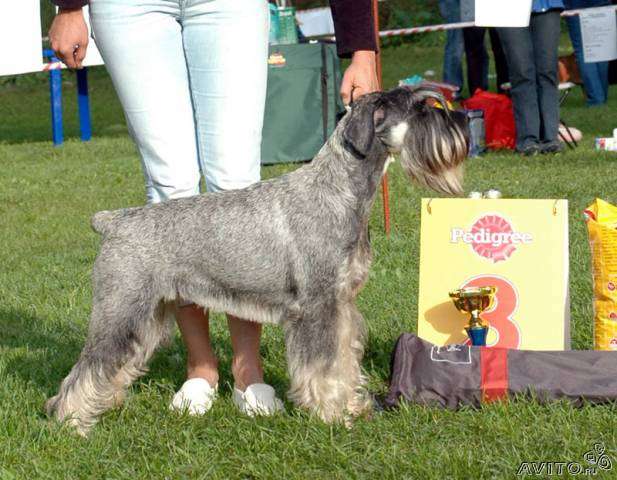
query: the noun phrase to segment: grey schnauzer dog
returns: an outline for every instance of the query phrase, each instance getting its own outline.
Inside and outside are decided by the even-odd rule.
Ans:
[[[257,322],[279,324],[284,329],[287,360],[291,386],[287,396],[297,405],[308,409],[327,422],[346,420],[363,413],[371,404],[360,365],[366,328],[354,301],[367,278],[371,256],[367,225],[377,189],[391,155],[398,156],[405,171],[414,181],[446,194],[461,193],[462,162],[468,151],[468,133],[463,114],[448,111],[440,94],[427,88],[397,88],[387,92],[368,94],[357,101],[312,162],[288,174],[240,190],[208,194],[134,208],[99,212],[92,218],[93,229],[102,235],[101,248],[93,269],[93,304],[87,340],[77,363],[62,383],[58,394],[47,402],[48,413],[71,423],[84,435],[102,413],[122,400],[126,388],[145,371],[151,355],[172,330],[174,306],[179,299]]]

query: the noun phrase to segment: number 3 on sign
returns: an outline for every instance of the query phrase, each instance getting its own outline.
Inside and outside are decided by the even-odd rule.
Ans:
[[[517,349],[520,345],[520,332],[518,327],[512,317],[517,308],[518,302],[518,294],[514,286],[506,279],[502,277],[493,275],[483,275],[473,278],[464,284],[461,288],[470,287],[496,286],[497,290],[495,296],[493,307],[482,314],[482,318],[489,323],[490,327],[489,333],[486,345],[492,347],[511,348]],[[496,339],[493,338],[492,332],[496,333]]]

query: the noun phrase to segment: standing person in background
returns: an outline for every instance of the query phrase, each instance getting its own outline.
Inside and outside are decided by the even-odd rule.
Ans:
[[[505,51],[512,88],[512,95],[517,136],[516,143],[516,150],[525,155],[559,152],[563,148],[558,138],[559,114],[558,71],[558,48],[560,33],[560,12],[564,7],[563,0],[533,0],[529,27],[501,28],[497,29]]]
[[[489,84],[488,77],[490,61],[485,45],[485,34],[488,30],[495,63],[495,68],[497,79],[497,89],[499,93],[503,93],[502,86],[509,82],[508,70],[507,63],[499,36],[497,32],[494,28],[481,27],[468,27],[463,29],[464,47],[467,64],[467,72],[469,95],[472,96],[478,88],[487,91],[489,90]],[[461,12],[462,22],[475,21],[475,7],[474,0],[460,0]]]
[[[147,2],[120,0],[90,0],[90,14],[94,36],[123,107],[129,129],[139,151],[145,178],[147,202],[154,203],[198,194],[201,173],[209,191],[222,191],[246,187],[260,180],[260,146],[266,94],[269,13],[267,0],[151,0]],[[185,409],[192,414],[202,414],[210,409],[216,396],[218,381],[218,362],[210,344],[208,312],[189,302],[179,302],[176,309],[176,319],[188,352],[187,380],[171,401],[173,409]],[[352,59],[342,84],[342,96],[348,103],[353,90],[355,98],[378,89],[375,65],[376,42],[370,0],[331,0],[339,53]],[[264,382],[259,352],[261,324],[227,315],[233,352],[232,371],[235,384],[233,400],[240,410],[251,415],[274,413],[283,407],[273,388]],[[88,32],[81,9],[89,0],[53,0],[60,8],[49,33],[52,48],[60,59],[71,68],[81,68],[88,44]]]
[[[459,88],[457,96],[460,96],[463,86],[462,58],[464,48],[463,43],[463,35],[460,29],[452,29],[446,31],[446,43],[444,51],[443,74],[443,81]],[[439,8],[443,18],[446,23],[457,23],[461,21],[460,0],[439,0]]]
[[[490,61],[485,45],[485,34],[488,30],[495,63],[497,90],[500,94],[504,92],[502,86],[509,81],[507,64],[503,49],[497,32],[494,28],[480,27],[469,27],[463,29],[464,44],[467,61],[467,72],[469,92],[471,97],[475,93],[476,89],[489,90],[489,84],[488,77]]]
[[[566,18],[570,38],[573,46],[578,67],[582,78],[588,106],[594,106],[606,104],[608,98],[609,74],[609,62],[602,62],[586,63],[584,60],[582,38],[579,15]],[[565,9],[575,9],[606,6],[611,4],[609,0],[564,0]]]

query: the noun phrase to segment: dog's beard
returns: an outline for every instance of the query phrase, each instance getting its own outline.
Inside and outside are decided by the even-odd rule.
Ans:
[[[402,167],[411,178],[420,184],[439,192],[452,195],[460,195],[463,191],[462,185],[463,175],[462,163],[468,153],[468,139],[462,127],[456,123],[444,124],[440,118],[435,122],[429,121],[416,127],[408,136],[408,141],[404,146],[400,154],[400,159]]]
[[[454,167],[434,173],[424,168],[415,168],[413,162],[409,162],[409,156],[401,154],[401,164],[408,175],[419,184],[438,192],[450,195],[461,195],[463,192],[462,182],[463,184],[463,166],[460,164]]]
[[[422,182],[428,187],[438,192],[439,192],[451,195],[461,195],[463,191],[462,183],[463,179],[463,168],[461,164],[448,170],[443,171],[441,175],[426,174],[428,172],[422,172]]]

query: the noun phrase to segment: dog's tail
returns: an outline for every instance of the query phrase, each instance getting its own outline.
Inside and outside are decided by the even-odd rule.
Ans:
[[[111,225],[111,221],[117,216],[115,211],[102,211],[93,215],[91,221],[91,225],[94,231],[102,235],[106,235],[110,230]]]

